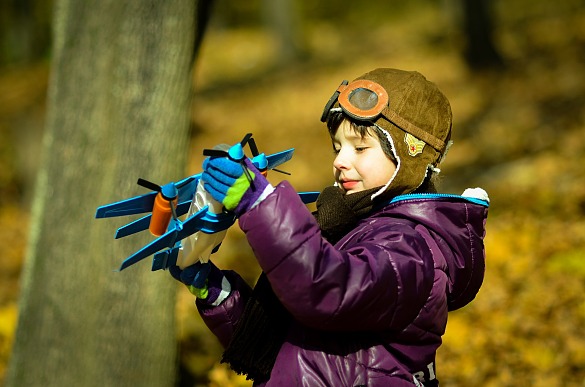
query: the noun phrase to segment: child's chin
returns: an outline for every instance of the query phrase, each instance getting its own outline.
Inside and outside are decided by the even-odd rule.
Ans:
[[[363,189],[359,189],[355,188],[357,189],[344,190],[344,195],[347,195],[357,193],[363,191]]]

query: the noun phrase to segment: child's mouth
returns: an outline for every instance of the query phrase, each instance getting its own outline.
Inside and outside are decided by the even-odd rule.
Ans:
[[[353,189],[358,183],[359,182],[354,180],[350,180],[348,181],[344,181],[341,183],[344,190],[348,191]]]

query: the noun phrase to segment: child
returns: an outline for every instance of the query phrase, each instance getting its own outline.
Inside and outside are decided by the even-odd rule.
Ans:
[[[322,119],[327,124],[336,156],[333,165],[335,185],[326,188],[318,198],[316,214],[311,214],[287,181],[272,187],[247,159],[248,176],[240,164],[225,157],[209,158],[204,163],[203,179],[207,191],[229,211],[234,211],[263,272],[253,291],[235,272],[194,265],[182,271],[175,266],[170,272],[186,284],[198,297],[196,304],[204,320],[226,349],[222,360],[260,386],[438,386],[435,364],[435,355],[446,327],[448,311],[458,309],[471,301],[480,288],[484,273],[484,227],[489,199],[482,189],[469,190],[463,196],[436,194],[434,178],[450,143],[451,125],[450,105],[442,93],[419,73],[390,69],[376,69],[349,83],[342,83],[326,105]],[[205,286],[194,288],[194,279],[209,271]]]

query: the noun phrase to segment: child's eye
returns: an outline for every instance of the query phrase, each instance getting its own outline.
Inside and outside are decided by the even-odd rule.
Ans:
[[[368,148],[364,146],[356,146],[355,149],[356,152],[360,153],[366,150]]]
[[[334,155],[338,155],[340,153],[340,149],[334,148],[333,151]]]

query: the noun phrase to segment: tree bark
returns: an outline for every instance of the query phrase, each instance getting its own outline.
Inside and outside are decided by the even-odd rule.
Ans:
[[[173,386],[176,372],[176,341],[174,316],[176,284],[166,272],[150,272],[150,262],[142,262],[122,272],[115,271],[124,258],[152,239],[148,236],[136,236],[127,241],[113,239],[113,232],[124,220],[94,220],[95,210],[100,205],[146,192],[135,184],[138,177],[163,183],[183,177],[188,146],[192,61],[195,25],[195,2],[189,0],[145,1],[85,0],[62,0],[56,2],[52,67],[42,161],[35,189],[28,251],[22,276],[18,324],[6,386]]]

